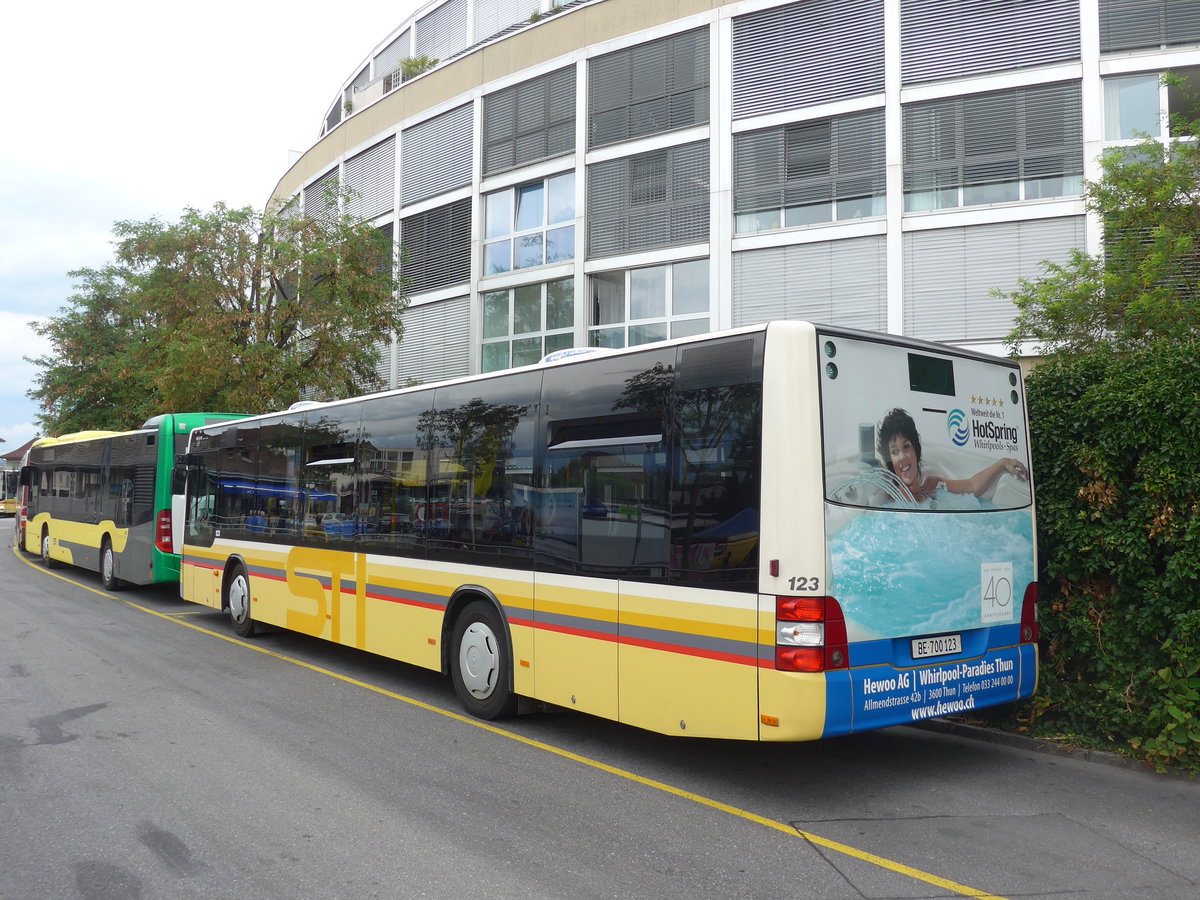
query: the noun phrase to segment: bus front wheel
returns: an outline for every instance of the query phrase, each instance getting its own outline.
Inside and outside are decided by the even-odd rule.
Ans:
[[[494,606],[486,601],[475,601],[466,608],[455,624],[451,649],[451,676],[455,691],[464,708],[472,715],[489,721],[512,715],[516,708],[516,697],[509,687],[512,677],[511,653],[507,645],[502,621]]]
[[[115,555],[110,542],[106,537],[103,543],[101,551],[100,572],[103,585],[107,591],[118,591],[122,585],[122,581],[115,575],[116,564]]]
[[[48,530],[43,530],[41,540],[41,558],[43,563],[46,568],[59,568],[59,562],[51,556],[51,539]]]
[[[243,637],[253,636],[255,632],[255,625],[250,612],[251,599],[248,576],[243,566],[236,564],[226,585],[225,592],[225,603],[229,611],[231,623],[234,632]]]

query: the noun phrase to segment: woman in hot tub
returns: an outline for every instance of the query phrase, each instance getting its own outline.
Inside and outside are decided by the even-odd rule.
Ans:
[[[940,484],[951,493],[981,495],[987,492],[1005,472],[1021,480],[1028,480],[1028,471],[1023,463],[1013,458],[1001,458],[975,475],[964,479],[949,479],[936,474],[923,472],[921,464],[921,442],[913,419],[904,409],[895,408],[888,412],[879,426],[877,450],[882,460],[904,485],[917,503],[932,499]]]

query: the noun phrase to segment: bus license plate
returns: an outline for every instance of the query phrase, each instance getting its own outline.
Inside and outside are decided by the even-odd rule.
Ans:
[[[911,651],[913,659],[927,658],[961,653],[962,649],[961,634],[950,634],[941,636],[912,639],[911,644]]]

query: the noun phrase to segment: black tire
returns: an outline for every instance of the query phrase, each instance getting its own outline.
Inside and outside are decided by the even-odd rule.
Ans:
[[[106,537],[102,544],[100,558],[100,572],[102,583],[106,590],[113,592],[120,590],[123,585],[122,580],[115,576],[116,563],[115,554],[109,541]]]
[[[237,634],[244,637],[252,637],[255,633],[255,624],[251,614],[251,596],[248,575],[242,564],[234,563],[225,584],[223,601],[229,612],[232,629]]]
[[[50,556],[50,551],[51,541],[48,529],[44,529],[41,538],[41,559],[44,566],[49,569],[60,568],[60,562]]]
[[[512,691],[512,658],[503,623],[495,607],[487,601],[475,601],[466,608],[456,621],[453,633],[450,662],[451,676],[455,691],[465,710],[477,718],[493,720],[510,716],[516,712],[517,698]]]

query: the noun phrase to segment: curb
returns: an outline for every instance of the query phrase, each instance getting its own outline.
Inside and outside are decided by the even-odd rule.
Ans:
[[[1068,757],[1094,763],[1160,777],[1166,777],[1195,783],[1198,779],[1194,773],[1168,767],[1164,772],[1158,772],[1150,763],[1108,751],[1087,748],[1009,732],[1000,731],[943,718],[934,718],[915,723],[910,726],[939,733],[1035,752]]]

